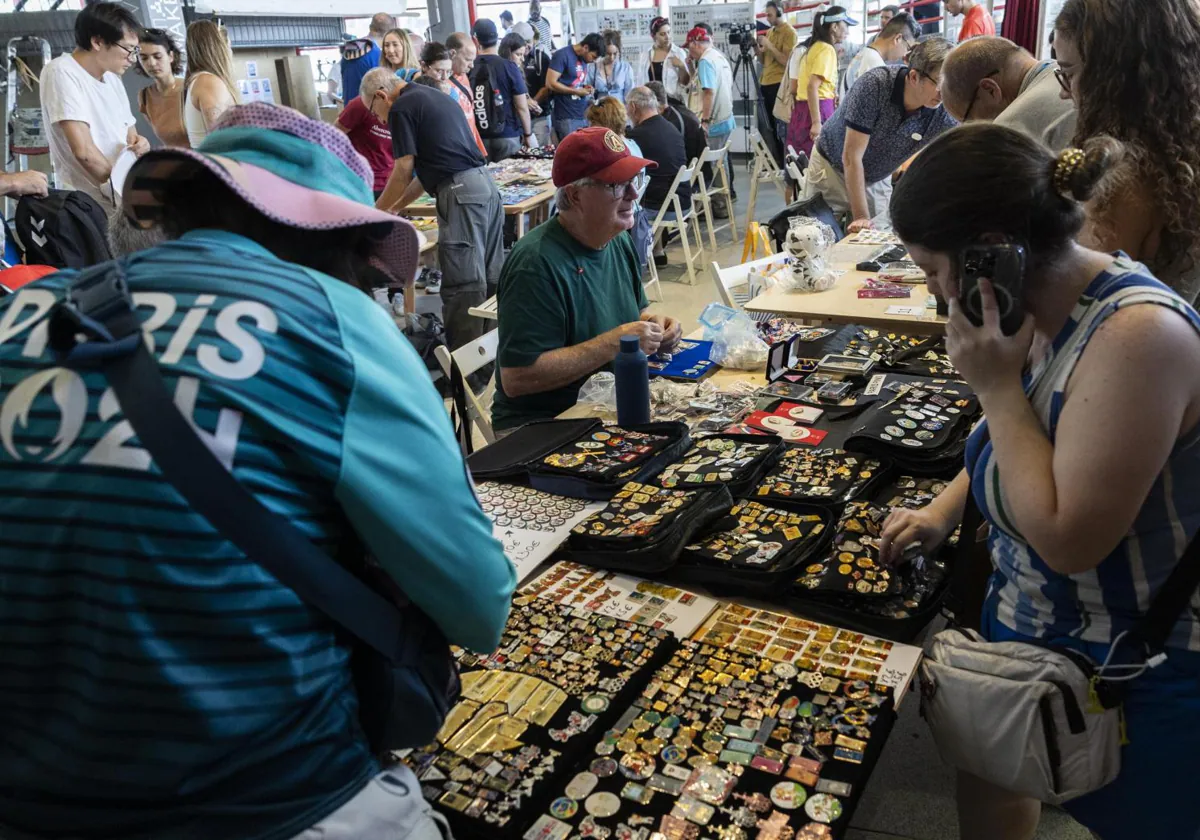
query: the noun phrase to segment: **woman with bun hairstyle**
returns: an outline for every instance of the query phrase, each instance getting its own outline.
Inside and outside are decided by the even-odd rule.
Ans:
[[[1192,0],[1156,0],[1150,3],[1131,3],[1124,0],[1067,0],[1055,22],[1054,45],[1059,64],[1057,73],[1063,97],[1074,100],[1078,113],[1076,144],[1101,132],[1120,140],[1126,147],[1125,160],[1104,188],[1089,202],[1084,241],[1106,252],[1120,249],[1149,266],[1160,279],[1193,304],[1200,292],[1200,7]]]
[[[635,79],[636,85],[644,85],[650,81],[657,81],[663,84],[669,96],[682,99],[686,94],[692,75],[688,68],[688,54],[684,49],[672,43],[672,31],[668,19],[664,17],[656,17],[650,23],[650,33],[653,39],[653,44],[640,54]]]
[[[977,123],[956,128],[935,140],[915,160],[896,187],[890,206],[895,231],[926,274],[931,292],[951,302],[946,332],[949,357],[977,394],[986,417],[967,441],[966,468],[940,497],[922,511],[894,511],[882,531],[881,557],[891,563],[914,541],[931,549],[945,540],[961,519],[968,491],[991,526],[988,545],[993,565],[980,631],[991,641],[1029,641],[1073,648],[1100,662],[1146,610],[1200,527],[1200,315],[1132,258],[1088,249],[1077,241],[1085,220],[1083,204],[1104,188],[1104,177],[1123,157],[1121,144],[1101,135],[1055,156],[1039,143],[1007,127]],[[1128,739],[1116,781],[1062,806],[1104,840],[1193,837],[1200,826],[1200,798],[1194,794],[1194,757],[1200,749],[1200,618],[1186,609],[1169,637],[1167,661],[1129,681],[1124,710]],[[1021,328],[1009,338],[1001,333],[992,285],[980,281],[985,323],[976,328],[958,305],[958,253],[977,243],[1021,245],[1026,251]],[[972,840],[1024,840],[1035,832],[1041,804],[959,773],[959,834]],[[1143,660],[1135,645],[1121,644],[1115,658],[1136,664]],[[946,190],[946,183],[971,184],[970,190]],[[1154,800],[1154,814],[1148,817],[1144,803]]]

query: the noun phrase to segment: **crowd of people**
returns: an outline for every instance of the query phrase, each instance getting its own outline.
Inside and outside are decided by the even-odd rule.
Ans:
[[[708,148],[728,148],[734,126],[732,64],[701,25],[675,43],[669,22],[655,19],[646,51],[626,56],[618,32],[591,33],[558,47],[536,0],[526,21],[477,19],[471,31],[428,42],[376,14],[367,38],[345,44],[339,68],[346,104],[332,125],[268,103],[238,104],[229,39],[216,22],[193,22],[183,46],[114,3],[91,3],[76,16],[74,49],[46,65],[39,86],[57,187],[87,193],[111,214],[119,268],[178,407],[242,485],[328,552],[364,554],[456,645],[489,652],[501,637],[515,575],[476,500],[443,404],[420,359],[369,292],[413,282],[419,236],[402,212],[425,193],[436,203],[442,312],[452,348],[480,337],[486,324],[469,310],[497,295],[494,429],[500,434],[571,408],[583,383],[635,335],[647,354],[675,349],[682,323],[650,308],[641,281],[651,244],[645,220],[667,204],[676,172]],[[1200,10],[1189,0],[1066,0],[1055,23],[1055,60],[1043,60],[996,34],[986,8],[973,0],[946,0],[947,13],[964,16],[959,44],[923,32],[921,18],[888,6],[872,41],[854,56],[838,49],[858,22],[840,5],[818,11],[804,42],[772,0],[756,43],[766,113],[791,105],[776,133],[808,157],[801,198],[822,198],[851,232],[885,214],[936,295],[950,302],[946,350],[986,412],[969,441],[965,469],[930,507],[893,514],[884,527],[880,555],[891,560],[916,541],[930,549],[950,536],[972,497],[989,523],[993,569],[983,623],[987,638],[1067,645],[1101,662],[1144,610],[1199,529],[1200,343],[1200,196]],[[39,325],[79,275],[54,273],[0,304],[1,511],[0,686],[0,835],[274,837],[441,836],[410,770],[379,765],[358,725],[350,645],[331,621],[217,531],[153,465],[100,373],[61,367]],[[1123,712],[1129,738],[1117,781],[1065,807],[1106,840],[1144,837],[1148,800],[1161,837],[1192,837],[1200,827],[1200,802],[1188,792],[1200,697],[1200,623],[1191,610],[1178,620],[1167,663],[1132,681]],[[1023,247],[1026,323],[1012,336],[1000,331],[991,284],[983,281],[984,323],[973,324],[958,307],[959,253],[977,243]],[[506,249],[502,197],[486,165],[553,140],[554,214]],[[962,835],[977,840],[1032,838],[1041,804],[965,775],[958,780]],[[135,64],[152,81],[137,98],[161,145],[140,136],[120,77]],[[0,175],[0,194],[44,196],[45,175]],[[123,153],[136,157],[122,191],[110,179]]]

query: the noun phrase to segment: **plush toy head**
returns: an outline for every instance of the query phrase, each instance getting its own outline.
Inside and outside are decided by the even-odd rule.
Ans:
[[[790,256],[798,260],[807,259],[822,255],[828,245],[822,224],[814,220],[808,220],[795,224],[789,228],[785,240],[785,246]]]

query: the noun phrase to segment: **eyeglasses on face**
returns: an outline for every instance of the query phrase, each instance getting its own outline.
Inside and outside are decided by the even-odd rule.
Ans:
[[[998,68],[985,75],[976,86],[963,117],[963,122],[968,121],[979,94],[980,88],[980,84],[984,79],[991,78],[998,75],[1001,71]]]
[[[127,46],[119,42],[112,45],[122,49],[126,54],[127,60],[135,60],[141,57],[141,53],[140,44],[132,47]]]
[[[619,200],[625,196],[630,190],[637,191],[640,177],[636,177],[629,181],[616,184],[610,184],[598,183],[594,185],[603,188],[611,195],[614,200]]]
[[[1060,67],[1056,67],[1054,71],[1055,76],[1063,91],[1069,95],[1072,93],[1072,88],[1073,84],[1072,77]]]

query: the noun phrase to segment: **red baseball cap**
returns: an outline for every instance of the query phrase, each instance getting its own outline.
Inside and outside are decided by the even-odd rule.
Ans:
[[[555,186],[561,187],[584,178],[589,178],[606,184],[618,184],[632,179],[645,167],[656,168],[657,164],[652,161],[633,156],[623,138],[611,130],[600,126],[594,126],[572,132],[558,146],[553,160],[552,179]]]
[[[712,35],[702,27],[696,26],[687,33],[685,44],[689,44],[695,42],[712,42]]]

